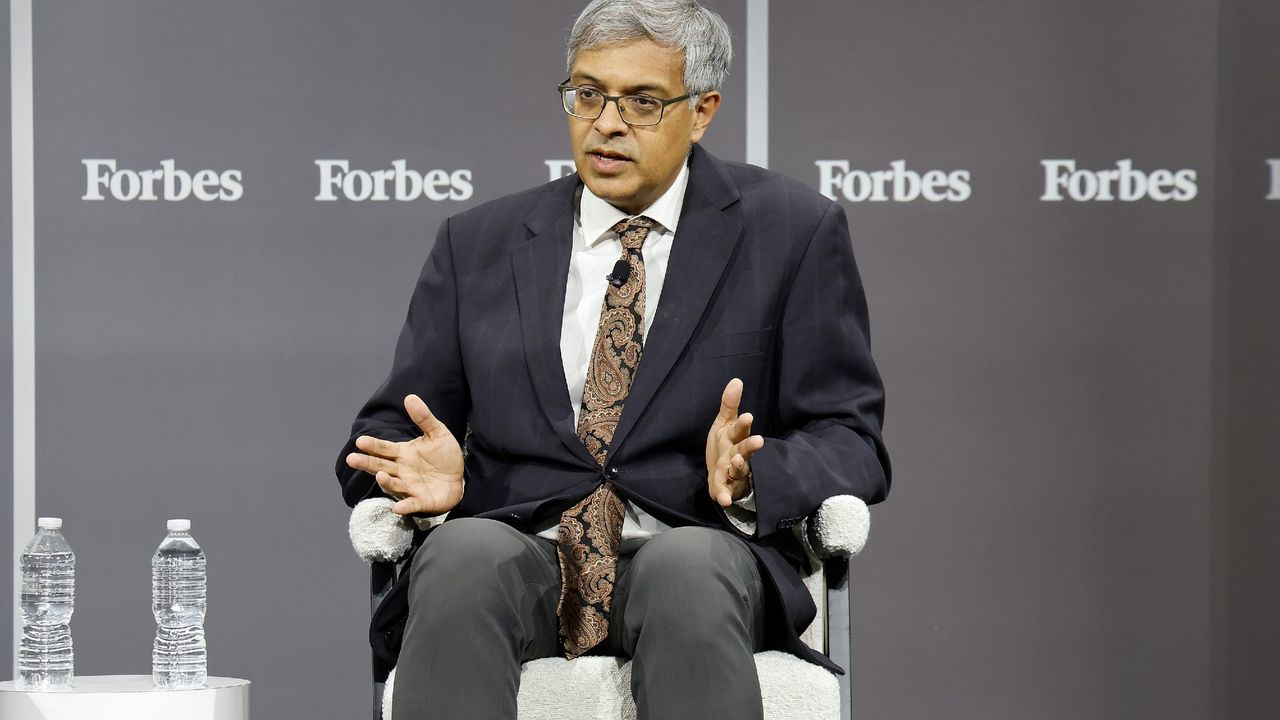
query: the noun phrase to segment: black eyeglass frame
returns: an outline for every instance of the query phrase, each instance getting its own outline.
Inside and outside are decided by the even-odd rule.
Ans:
[[[697,94],[687,94],[674,98],[664,99],[642,94],[631,94],[616,96],[608,95],[596,88],[577,86],[569,84],[570,77],[556,87],[562,99],[562,108],[572,117],[594,121],[602,115],[609,102],[614,102],[618,109],[620,118],[629,126],[646,127],[656,126],[664,119],[666,107],[677,102],[695,97]],[[622,110],[622,106],[619,101],[629,97],[636,97],[659,102],[659,112],[658,119],[652,123],[635,123],[628,120]],[[599,93],[602,97],[603,101],[600,106],[600,112],[595,116],[587,116],[579,115],[571,111],[566,102],[566,91],[571,90],[578,91],[585,89]]]

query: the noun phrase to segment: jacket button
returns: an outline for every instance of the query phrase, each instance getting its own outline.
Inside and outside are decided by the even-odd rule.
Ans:
[[[607,479],[612,480],[616,479],[618,472],[616,466],[611,466],[606,469],[604,474]]]

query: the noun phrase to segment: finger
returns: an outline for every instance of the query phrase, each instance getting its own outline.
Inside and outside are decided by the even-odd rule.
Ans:
[[[380,471],[384,471],[394,475],[397,467],[395,463],[384,459],[359,453],[350,453],[346,459],[348,466],[358,470],[362,470],[369,473],[374,474]]]
[[[407,497],[395,503],[392,507],[392,511],[399,515],[407,515],[419,512],[425,512],[426,510],[424,503],[420,498],[414,497]]]
[[[729,463],[729,469],[728,476],[731,487],[736,494],[740,491],[746,489],[749,484],[749,477],[751,472],[749,462],[749,457],[739,454],[735,454]]]
[[[722,399],[720,409],[716,419],[721,422],[728,422],[734,419],[737,414],[741,399],[743,388],[743,384],[741,380],[737,378],[732,378],[726,386],[722,394]]]
[[[436,437],[441,431],[448,432],[447,427],[434,416],[424,401],[415,394],[410,394],[405,397],[404,406],[410,418],[423,432],[427,437]]]
[[[408,496],[395,503],[391,508],[393,512],[399,515],[407,515],[417,513],[422,513],[428,515],[437,515],[442,512],[442,508],[430,504],[427,499],[415,496]]]
[[[400,478],[394,476],[384,471],[378,471],[375,475],[375,480],[383,490],[389,494],[400,496],[404,495],[401,491],[403,487]]]
[[[737,443],[735,449],[745,460],[749,460],[753,454],[763,448],[765,441],[763,437],[759,435],[752,435]]]
[[[718,481],[714,483],[711,489],[711,496],[721,508],[726,508],[732,506],[732,479],[729,478],[725,468],[720,468],[716,474]]]
[[[390,460],[393,460],[399,457],[399,443],[393,443],[393,442],[370,436],[361,436],[356,439],[355,444],[357,448],[367,454]]]
[[[727,507],[731,504],[732,492],[727,486],[728,480],[725,464],[721,464],[710,472],[708,480],[708,493],[712,500],[722,507]],[[727,497],[729,499],[729,503],[724,502]]]
[[[732,493],[728,488],[724,488],[718,493],[716,500],[718,504],[721,508],[728,508],[732,506],[733,502],[732,497]]]
[[[750,413],[744,413],[739,416],[735,422],[726,429],[726,436],[729,442],[736,444],[741,442],[750,435],[751,425],[753,421],[753,415]]]
[[[716,486],[713,492],[713,496],[721,507],[726,508],[730,507],[737,497],[744,496],[747,488],[747,461],[739,454],[734,456],[716,473],[720,481]]]
[[[737,498],[744,497],[753,490],[749,478],[749,468],[747,458],[740,454],[735,454],[729,463],[727,475],[728,481],[727,494],[730,504]],[[725,503],[721,502],[722,507],[729,507]],[[724,499],[723,492],[720,500]]]

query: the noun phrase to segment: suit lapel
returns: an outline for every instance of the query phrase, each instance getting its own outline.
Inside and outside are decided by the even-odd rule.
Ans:
[[[578,181],[567,179],[548,190],[548,197],[526,221],[531,237],[512,252],[512,263],[525,357],[538,401],[558,436],[574,456],[593,467],[597,464],[576,434],[560,350],[560,341],[568,267],[572,248],[573,202]]]
[[[704,313],[741,238],[742,225],[723,210],[738,200],[738,195],[720,162],[695,145],[690,167],[690,178],[658,308],[639,366],[610,446],[610,458],[615,455],[682,353]]]

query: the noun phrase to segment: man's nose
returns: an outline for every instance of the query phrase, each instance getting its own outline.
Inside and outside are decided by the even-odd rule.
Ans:
[[[625,134],[630,126],[622,119],[619,103],[614,100],[606,103],[600,116],[596,119],[594,126],[598,133],[608,136]]]

